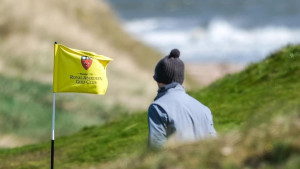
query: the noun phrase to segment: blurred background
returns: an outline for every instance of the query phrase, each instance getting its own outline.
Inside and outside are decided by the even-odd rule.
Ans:
[[[6,0],[0,0],[0,102],[0,147],[8,147],[28,144],[50,139],[52,104],[52,89],[54,41],[72,48],[90,51],[113,58],[115,60],[109,64],[107,74],[109,82],[108,90],[105,96],[71,93],[56,94],[56,110],[57,114],[56,125],[56,136],[64,135],[76,132],[84,126],[95,125],[101,125],[121,113],[130,112],[147,109],[148,104],[153,100],[157,89],[156,85],[152,78],[154,66],[160,58],[161,54],[139,42],[123,31],[112,9],[106,2],[98,0],[90,0],[84,1],[76,0],[71,3],[67,0],[18,0],[14,1]]]
[[[89,51],[110,57],[114,60],[108,64],[107,73],[109,83],[107,92],[104,96],[74,93],[56,93],[56,121],[55,126],[56,148],[56,165],[64,169],[89,168],[197,168],[257,168],[263,169],[278,168],[300,169],[300,122],[299,118],[300,104],[300,46],[288,44],[300,44],[300,0],[294,0],[142,0],[0,0],[0,169],[48,168],[50,151],[52,104],[52,91],[54,41],[72,48]],[[194,144],[170,147],[160,152],[145,152],[148,135],[147,110],[157,92],[157,85],[153,78],[154,69],[158,61],[174,48],[178,48],[182,52],[180,57],[185,63],[185,79],[184,86],[189,94],[211,109],[214,117],[214,125],[219,135],[217,139],[201,141]]]
[[[150,1],[130,0],[107,0],[116,11],[123,24],[122,27],[127,31],[145,43],[164,53],[168,53],[173,48],[179,48],[182,52],[182,57],[185,61],[192,62],[204,62],[231,63],[246,64],[259,61],[272,52],[288,44],[300,43],[300,2],[297,0],[288,0],[284,1],[276,0],[227,0],[223,1],[219,0],[154,0]]]
[[[132,0],[75,0],[71,3],[67,0],[0,0],[0,147],[12,147],[50,139],[52,103],[53,45],[55,41],[72,48],[90,51],[110,57],[115,60],[108,65],[109,86],[106,96],[99,96],[84,94],[57,94],[57,119],[56,124],[57,136],[73,133],[85,126],[104,124],[122,112],[130,113],[147,110],[148,106],[156,95],[157,87],[152,77],[156,63],[164,56],[168,55],[171,49],[176,48],[180,49],[182,58],[186,64],[186,80],[184,86],[188,89],[198,89],[229,73],[238,72],[250,63],[260,61],[269,54],[283,46],[300,42],[300,2],[296,0],[275,1],[269,0],[228,0],[224,1],[214,0],[154,0],[150,1]]]

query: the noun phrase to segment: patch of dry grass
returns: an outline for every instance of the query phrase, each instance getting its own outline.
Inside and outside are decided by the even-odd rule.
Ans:
[[[116,168],[123,169],[128,168],[133,169],[137,168],[152,169],[183,169],[187,168],[192,169],[204,168],[225,169],[237,168],[241,169],[245,168],[249,169],[286,168],[297,169],[300,165],[300,118],[299,114],[294,114],[286,117],[282,116],[276,118],[268,123],[262,124],[256,127],[250,128],[243,131],[236,131],[221,135],[216,139],[206,140],[195,143],[172,146],[157,152],[150,152],[132,157],[126,160],[112,162],[99,166],[94,167],[96,168]]]

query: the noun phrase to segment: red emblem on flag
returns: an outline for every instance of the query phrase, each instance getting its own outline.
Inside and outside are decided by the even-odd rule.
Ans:
[[[92,64],[93,61],[92,58],[91,58],[87,56],[82,56],[81,59],[81,63],[85,70],[89,69]]]

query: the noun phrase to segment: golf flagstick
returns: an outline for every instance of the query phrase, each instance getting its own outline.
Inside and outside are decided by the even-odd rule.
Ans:
[[[54,136],[55,132],[55,93],[53,93],[53,104],[52,119],[52,129],[51,144],[51,169],[55,168],[54,167],[54,146],[55,134]],[[57,42],[53,43],[56,44],[57,44]],[[55,50],[54,53],[55,55]]]
[[[53,104],[52,119],[52,135],[51,139],[52,137],[51,142],[51,169],[53,169],[54,165],[54,143],[55,137],[54,139],[55,125],[55,93],[53,93]]]

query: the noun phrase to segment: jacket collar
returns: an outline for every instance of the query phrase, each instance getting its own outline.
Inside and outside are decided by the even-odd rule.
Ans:
[[[174,89],[178,89],[184,91],[185,91],[182,85],[176,82],[172,82],[172,83],[166,85],[158,89],[158,91],[157,95],[154,100],[156,100],[163,96],[164,95],[171,89],[171,90]]]

